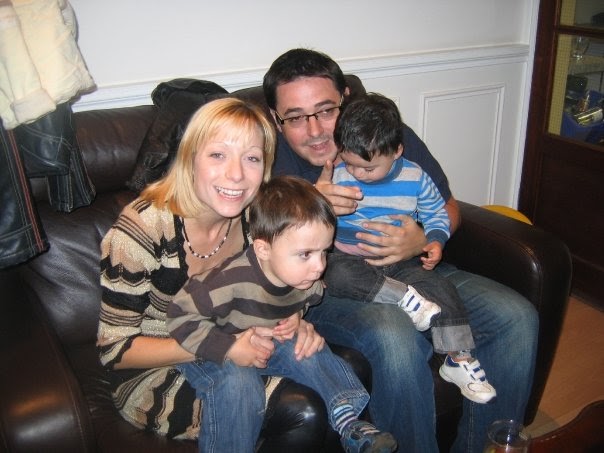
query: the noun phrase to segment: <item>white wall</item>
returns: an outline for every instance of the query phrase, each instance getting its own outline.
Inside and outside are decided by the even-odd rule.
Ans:
[[[70,0],[79,22],[79,46],[99,90],[82,98],[75,106],[76,110],[111,107],[148,103],[151,90],[161,81],[176,77],[193,77],[216,81],[230,91],[259,84],[265,71],[277,55],[292,47],[311,47],[328,53],[341,64],[344,70],[359,75],[368,89],[381,92],[397,100],[405,119],[428,144],[445,169],[457,198],[480,204],[494,203],[514,206],[517,198],[532,56],[532,41],[538,0],[434,0],[422,2],[415,0],[310,0],[295,2],[270,0],[213,2],[196,0],[147,1],[121,0]]]

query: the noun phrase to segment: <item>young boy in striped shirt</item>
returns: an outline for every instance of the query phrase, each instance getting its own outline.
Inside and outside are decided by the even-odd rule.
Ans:
[[[231,395],[226,384],[230,378],[259,379],[260,375],[283,376],[313,388],[323,399],[327,408],[330,425],[339,433],[344,451],[358,453],[391,453],[398,445],[391,434],[380,431],[371,424],[357,418],[369,400],[368,394],[348,364],[325,345],[309,357],[297,357],[295,336],[307,307],[320,303],[323,292],[322,275],[325,268],[327,251],[332,247],[336,218],[330,202],[309,183],[300,178],[284,176],[275,178],[262,185],[249,210],[249,233],[252,245],[214,269],[190,279],[173,299],[167,310],[169,332],[182,347],[195,354],[198,360],[178,366],[203,402],[202,429],[204,436],[215,435],[214,446],[216,451],[225,451],[226,436],[249,435],[246,451],[252,452],[261,427],[241,433],[246,420],[237,420],[237,405],[257,400],[265,395]],[[251,344],[235,347],[235,337],[251,327],[271,329],[275,347],[264,368],[250,366],[255,356]],[[213,404],[231,407],[228,423],[213,415]],[[263,400],[257,407],[264,408]]]

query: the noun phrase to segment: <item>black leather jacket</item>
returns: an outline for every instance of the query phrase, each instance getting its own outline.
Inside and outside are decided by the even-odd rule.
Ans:
[[[0,182],[0,268],[18,264],[48,249],[48,242],[38,216],[35,201],[32,196],[29,177],[45,177],[47,182],[49,203],[58,211],[70,212],[74,209],[90,204],[95,196],[95,189],[87,174],[80,150],[77,143],[70,104],[65,103],[57,106],[56,110],[45,115],[32,123],[21,125],[10,132],[1,127]]]
[[[225,89],[213,82],[187,78],[180,78],[160,83],[153,91],[151,95],[154,104],[160,109],[143,142],[138,157],[136,166],[132,176],[126,184],[128,188],[138,193],[149,183],[159,179],[168,169],[176,153],[179,144],[189,119],[198,108],[210,100],[229,94]]]

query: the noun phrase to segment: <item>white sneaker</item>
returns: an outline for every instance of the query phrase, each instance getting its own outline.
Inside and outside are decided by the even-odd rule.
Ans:
[[[446,381],[457,385],[460,389],[463,396],[476,403],[486,403],[496,396],[496,391],[488,382],[486,378],[485,373],[477,359],[470,358],[471,362],[464,360],[456,362],[447,354],[447,358],[439,370],[440,376]]]
[[[426,299],[422,296],[411,286],[407,284],[408,288],[402,299],[398,302],[398,306],[404,310],[410,317],[415,326],[418,331],[424,331],[430,328],[433,318],[441,313],[441,308],[436,304]]]

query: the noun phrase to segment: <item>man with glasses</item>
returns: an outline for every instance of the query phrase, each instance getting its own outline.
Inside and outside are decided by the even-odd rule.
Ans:
[[[435,436],[435,407],[433,395],[433,380],[428,361],[432,354],[430,340],[416,330],[408,315],[393,306],[327,296],[321,304],[310,309],[306,317],[328,342],[353,348],[363,353],[372,366],[372,390],[369,410],[373,421],[378,428],[392,433],[405,451],[438,452]],[[350,93],[339,65],[325,54],[307,49],[292,49],[274,61],[264,78],[263,87],[266,99],[280,133],[273,175],[297,175],[313,183],[332,203],[338,215],[352,213],[362,195],[358,189],[331,184],[332,165],[337,153],[333,132],[342,101]],[[477,275],[461,271],[442,262],[436,269],[453,283],[464,303],[475,339],[477,353],[499,395],[492,403],[481,405],[466,400],[453,451],[475,452],[482,451],[488,426],[496,419],[522,420],[531,388],[536,354],[538,323],[537,313],[529,302],[507,287]],[[358,247],[379,257],[366,260],[375,266],[385,266],[420,254],[427,241],[422,231],[410,217],[400,216],[401,226],[371,222],[363,226],[383,234],[359,233],[358,239],[378,243],[377,247],[360,242]],[[452,233],[459,226],[460,214],[444,173],[425,145],[409,127],[404,126],[404,152],[406,158],[419,164],[432,178],[445,200]]]

